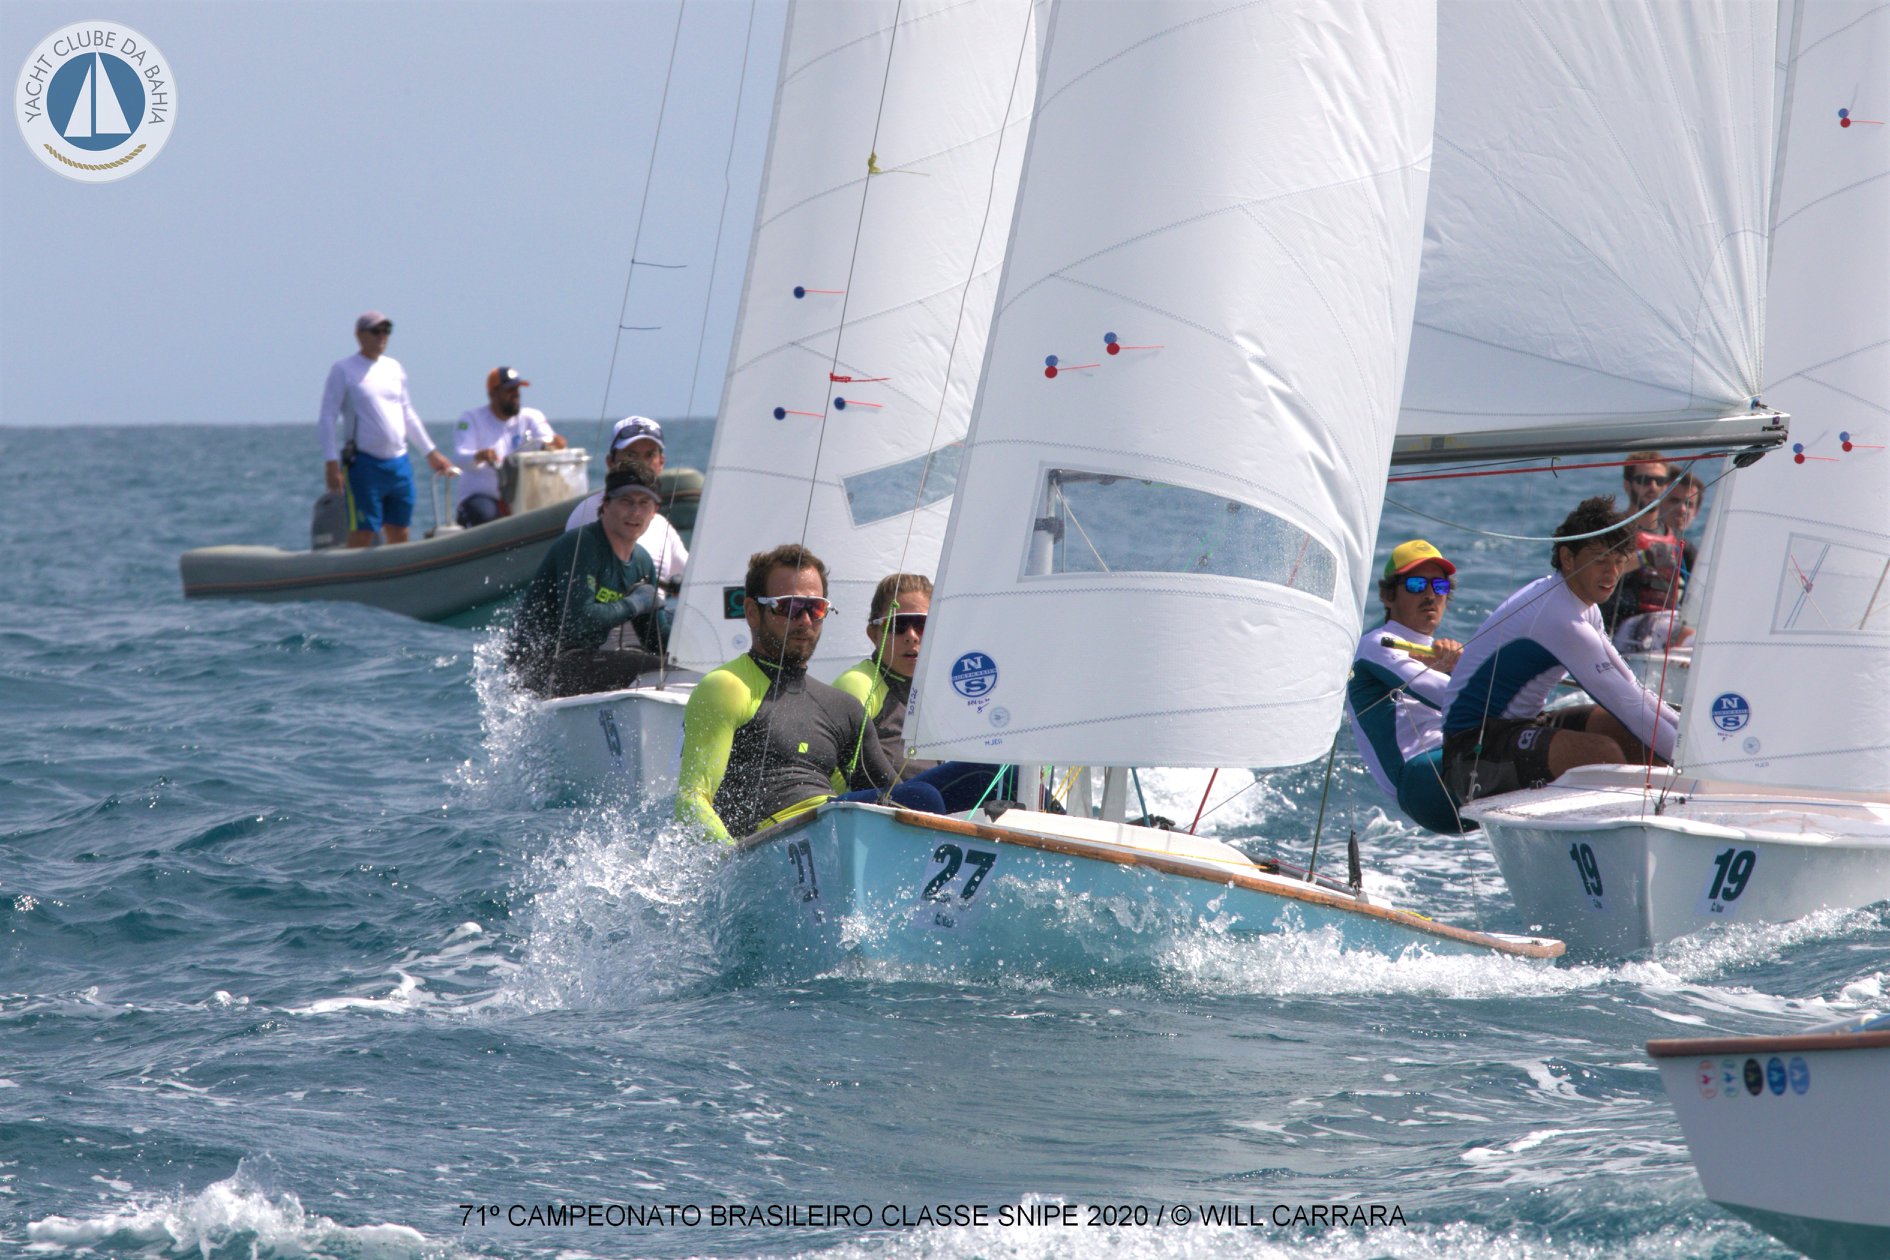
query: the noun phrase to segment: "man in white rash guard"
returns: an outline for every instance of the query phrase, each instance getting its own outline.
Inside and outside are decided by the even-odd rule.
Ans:
[[[1446,785],[1459,804],[1484,796],[1547,783],[1577,765],[1647,761],[1650,756],[1663,765],[1672,757],[1679,715],[1639,682],[1607,637],[1596,604],[1611,595],[1630,559],[1631,531],[1622,525],[1611,496],[1584,500],[1555,531],[1551,574],[1528,584],[1501,604],[1472,637],[1453,673],[1445,704],[1443,765]],[[1545,701],[1566,674],[1598,703],[1544,712]]]
[[[1466,829],[1441,781],[1442,704],[1463,644],[1435,637],[1450,596],[1456,567],[1426,540],[1413,539],[1396,546],[1387,562],[1377,591],[1387,619],[1362,635],[1347,686],[1347,710],[1358,751],[1378,785],[1409,818],[1428,829],[1454,835]]]
[[[606,458],[607,470],[612,471],[635,464],[646,468],[653,477],[660,477],[666,462],[661,426],[655,421],[642,416],[629,416],[617,422]],[[679,589],[689,553],[680,536],[664,515],[658,512],[639,541],[656,565],[658,585],[672,595]],[[570,516],[566,530],[579,528],[596,520],[602,492],[580,502]]]
[[[325,458],[324,477],[329,491],[342,491],[345,471],[349,518],[348,547],[368,547],[383,533],[388,543],[407,542],[416,495],[407,450],[409,439],[421,448],[434,472],[449,474],[455,467],[434,446],[410,400],[404,368],[385,352],[394,324],[380,311],[367,311],[357,318],[355,329],[359,352],[333,364],[325,383],[318,423]]]
[[[503,366],[493,369],[486,378],[488,405],[463,412],[457,423],[454,436],[454,460],[461,472],[456,485],[456,522],[466,528],[490,522],[505,513],[500,494],[499,467],[511,454],[528,449],[561,450],[567,441],[553,431],[542,411],[521,405],[521,389],[530,385],[515,369]]]

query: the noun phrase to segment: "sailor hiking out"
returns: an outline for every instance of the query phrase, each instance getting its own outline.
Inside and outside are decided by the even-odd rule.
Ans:
[[[1493,611],[1470,641],[1452,675],[1445,702],[1443,766],[1446,784],[1459,804],[1480,797],[1546,783],[1578,765],[1647,761],[1650,755],[1663,765],[1672,757],[1679,714],[1640,683],[1608,638],[1596,605],[1612,594],[1630,560],[1631,534],[1608,496],[1585,499],[1556,530],[1552,554],[1553,572],[1523,587]],[[1552,690],[1566,675],[1596,703],[1544,712]]]
[[[1386,563],[1378,592],[1387,620],[1362,634],[1347,687],[1347,711],[1360,755],[1378,785],[1409,818],[1428,829],[1453,835],[1474,825],[1460,819],[1442,780],[1443,703],[1463,647],[1454,640],[1434,638],[1452,591],[1456,566],[1425,540],[1413,539],[1396,546]]]
[[[943,801],[930,785],[902,784],[857,699],[806,675],[825,620],[834,607],[827,598],[827,566],[802,546],[790,544],[751,556],[745,580],[744,614],[753,640],[751,650],[705,675],[691,694],[684,716],[684,741],[676,807],[677,820],[699,826],[708,837],[726,843],[812,809],[840,793],[843,800],[876,801],[884,793],[894,803],[929,812],[943,812]]]

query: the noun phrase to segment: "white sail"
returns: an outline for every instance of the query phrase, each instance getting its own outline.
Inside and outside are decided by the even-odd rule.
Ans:
[[[1434,89],[1434,13],[1430,5],[1305,1],[1264,5],[1060,4],[1051,20],[1023,184],[982,383],[908,726],[925,755],[1000,761],[1165,765],[1290,764],[1322,755],[1332,741],[1360,618],[1403,373],[1420,247]],[[1053,508],[1067,525],[1059,543],[1037,525]]]
[[[1786,73],[1783,139],[1769,287],[1767,401],[1793,414],[1791,444],[1721,482],[1714,571],[1701,612],[1677,761],[1690,772],[1719,779],[1820,789],[1890,790],[1890,6],[1844,0],[1803,4]]]
[[[1715,444],[1760,434],[1769,421],[1749,414],[1760,384],[1762,303],[1771,152],[1775,11],[1747,0],[1502,0],[1443,0],[1439,5],[1437,124],[1422,273],[1395,459],[1401,464],[1488,454],[1559,453]]]
[[[99,136],[127,135],[133,130],[125,116],[116,91],[100,54],[94,54],[96,65],[88,76],[96,98],[96,119],[93,132]]]
[[[875,582],[898,569],[930,573],[936,565],[993,304],[1035,85],[1037,36],[1029,0],[872,0],[865,2],[796,4],[790,11],[772,133],[743,303],[673,642],[676,658],[691,668],[711,668],[748,648],[737,601],[750,554],[787,542],[802,542],[828,562],[839,618],[823,638],[815,669],[864,653],[863,625]]]
[[[87,66],[84,78],[68,119],[63,135],[67,140],[89,138],[93,135],[92,124],[96,54],[91,65]]]

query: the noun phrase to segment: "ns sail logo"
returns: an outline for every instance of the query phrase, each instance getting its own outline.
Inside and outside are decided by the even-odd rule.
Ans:
[[[29,54],[16,86],[14,106],[27,146],[46,167],[75,181],[100,183],[120,179],[148,166],[165,144],[175,124],[177,94],[169,62],[146,36],[121,24],[99,19],[67,25],[48,36]]]

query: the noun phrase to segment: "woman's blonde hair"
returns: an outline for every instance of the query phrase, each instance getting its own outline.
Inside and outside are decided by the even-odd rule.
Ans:
[[[889,614],[899,596],[915,592],[930,596],[934,587],[931,579],[921,574],[907,573],[895,573],[887,576],[878,583],[871,602],[869,622],[878,622]]]

